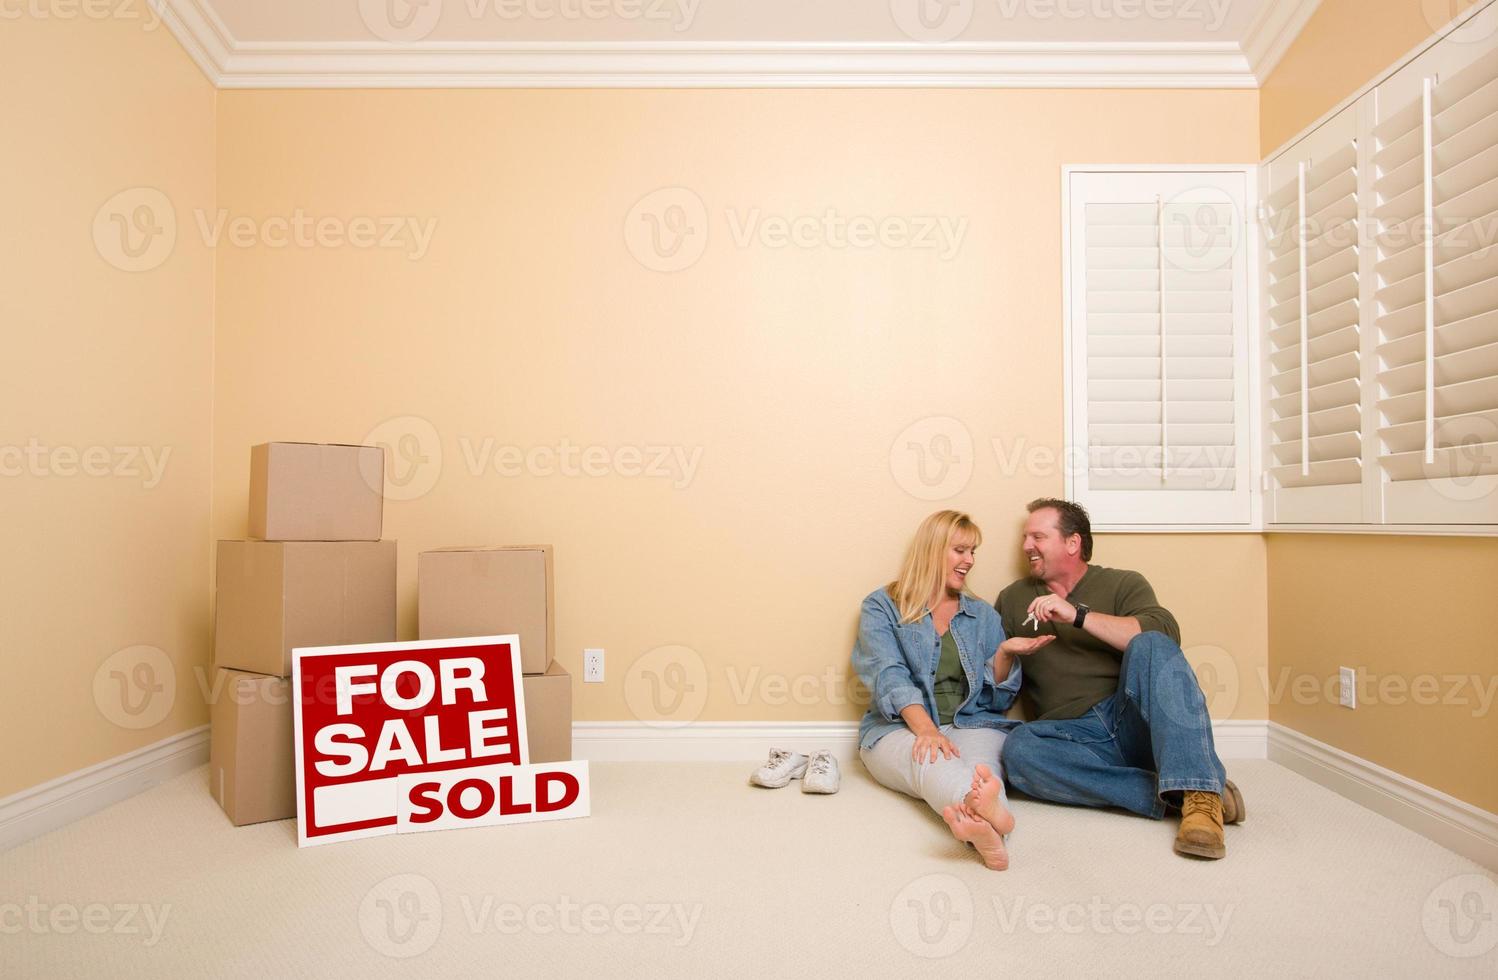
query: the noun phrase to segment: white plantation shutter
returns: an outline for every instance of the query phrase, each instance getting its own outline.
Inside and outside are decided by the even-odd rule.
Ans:
[[[1069,451],[1068,494],[1088,505],[1095,523],[1143,525],[1248,523],[1250,517],[1245,360],[1247,273],[1244,218],[1248,178],[1242,173],[1146,173],[1078,172],[1069,174]]]
[[[1347,113],[1329,123],[1267,167],[1267,194],[1261,214],[1264,232],[1266,419],[1265,436],[1268,452],[1269,520],[1284,523],[1363,521],[1362,381],[1359,231],[1360,227],[1359,150],[1355,113]]]
[[[1498,523],[1498,53],[1493,44],[1441,43],[1375,90],[1376,227],[1377,461],[1382,477],[1384,520],[1389,523]]]
[[[1261,277],[1267,515],[1272,524],[1351,522],[1416,525],[1498,524],[1498,9],[1495,2],[1263,167],[1265,241]],[[1351,221],[1360,234],[1327,241],[1328,232]]]

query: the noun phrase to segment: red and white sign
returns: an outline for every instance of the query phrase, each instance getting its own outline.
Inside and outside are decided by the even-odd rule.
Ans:
[[[294,722],[299,842],[302,846],[388,834],[589,816],[590,801],[586,761],[529,764],[518,636],[498,636],[294,649],[293,654]]]

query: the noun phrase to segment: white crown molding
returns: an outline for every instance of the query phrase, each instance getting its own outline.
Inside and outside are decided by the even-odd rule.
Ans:
[[[612,43],[356,42],[245,42],[235,40],[207,0],[150,0],[212,83],[221,88],[575,88],[897,87],[902,88],[1254,88],[1257,83],[1249,61],[1237,43],[887,43],[754,43],[684,42],[669,44]]]
[[[1262,84],[1277,65],[1319,6],[1322,0],[1266,0],[1248,30],[1243,42],[1242,49],[1257,84]]]
[[[1498,870],[1498,814],[1494,814],[1421,783],[1272,721],[1268,733],[1268,758],[1345,797],[1487,868]]]

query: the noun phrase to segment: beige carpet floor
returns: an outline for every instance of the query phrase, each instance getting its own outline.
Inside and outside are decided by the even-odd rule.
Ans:
[[[1193,862],[1171,854],[1172,823],[1017,800],[1012,869],[988,873],[923,806],[875,786],[857,763],[845,768],[843,792],[826,798],[747,786],[748,764],[594,764],[592,817],[586,820],[397,836],[298,850],[292,821],[234,829],[212,802],[201,769],[0,856],[0,977],[273,977],[496,976],[529,977],[847,977],[1071,975],[1250,976],[1498,976],[1493,874],[1271,762],[1232,765],[1249,807],[1249,821],[1229,830],[1229,857],[1221,862]]]

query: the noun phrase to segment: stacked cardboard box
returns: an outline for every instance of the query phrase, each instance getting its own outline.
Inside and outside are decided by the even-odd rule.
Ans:
[[[571,760],[571,676],[554,661],[554,632],[555,610],[551,547],[541,545],[485,548],[451,548],[422,552],[418,561],[418,604],[419,634],[422,640],[512,634],[519,636],[529,759],[533,763]]]
[[[381,448],[272,442],[251,449],[250,526],[252,540],[218,542],[214,657],[216,670],[211,712],[210,780],[213,794],[235,825],[295,817],[290,652],[297,647],[394,641],[396,637],[396,542],[381,540],[384,458]]]

